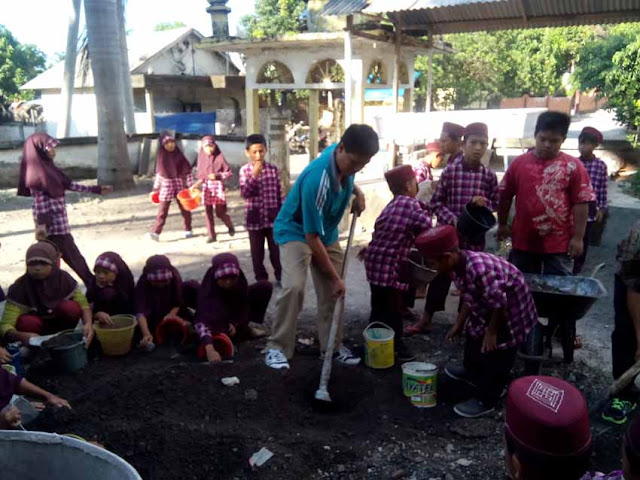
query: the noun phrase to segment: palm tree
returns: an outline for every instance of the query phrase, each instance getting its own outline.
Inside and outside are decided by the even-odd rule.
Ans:
[[[131,188],[133,180],[127,147],[127,141],[124,129],[123,94],[122,84],[123,80],[118,5],[121,0],[84,0],[88,40],[97,106],[98,122],[98,183],[103,184],[110,184],[119,189]]]
[[[64,79],[61,94],[61,98],[62,106],[61,115],[58,121],[57,137],[66,137],[70,136],[71,118],[72,99],[74,88],[74,83],[76,71],[76,62],[79,24],[80,14],[81,0],[71,0],[71,8],[69,16],[69,20],[66,52],[64,62]]]
[[[123,90],[123,103],[126,133],[131,134],[136,133],[136,128],[134,110],[133,88],[132,88],[126,35],[125,22],[125,6],[126,0],[118,0],[118,21],[121,53],[120,58],[122,65],[123,82],[122,86]]]

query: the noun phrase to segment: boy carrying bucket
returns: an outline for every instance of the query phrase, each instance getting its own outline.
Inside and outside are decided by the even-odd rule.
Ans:
[[[409,289],[406,267],[410,249],[417,235],[431,227],[431,217],[426,205],[420,202],[415,198],[418,192],[418,185],[414,171],[410,165],[404,165],[385,172],[385,177],[394,197],[377,218],[372,240],[362,254],[365,264],[367,277],[371,290],[371,311],[370,322],[383,322],[391,327],[395,334],[395,353],[399,361],[408,361],[416,358],[402,342],[402,319],[405,308],[405,294]]]
[[[437,272],[452,275],[455,285],[461,292],[463,305],[456,322],[446,336],[452,342],[466,330],[466,341],[462,366],[447,366],[444,371],[448,377],[474,387],[475,395],[470,400],[456,404],[453,410],[462,417],[475,418],[492,412],[507,382],[516,357],[517,349],[526,339],[528,334],[537,322],[537,312],[523,274],[509,262],[492,254],[463,250],[459,248],[457,233],[453,226],[447,225],[433,228],[421,234],[416,241],[416,247],[425,258],[434,261]]]

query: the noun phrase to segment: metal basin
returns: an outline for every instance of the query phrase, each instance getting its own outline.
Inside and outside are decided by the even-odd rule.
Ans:
[[[2,478],[26,480],[87,480],[142,480],[133,467],[115,454],[91,444],[75,439],[51,433],[19,431],[0,431],[0,465],[2,465]]]

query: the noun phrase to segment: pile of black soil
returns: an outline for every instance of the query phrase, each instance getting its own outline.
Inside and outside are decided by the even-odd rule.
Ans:
[[[433,409],[417,409],[402,395],[400,366],[378,371],[363,366],[351,367],[334,366],[329,389],[334,402],[331,408],[319,409],[314,398],[322,365],[316,354],[295,355],[290,370],[276,371],[265,367],[259,344],[242,344],[234,364],[204,365],[187,356],[176,358],[175,352],[159,349],[149,355],[136,351],[123,358],[97,357],[81,372],[57,376],[43,370],[32,372],[32,380],[69,400],[74,410],[46,410],[30,429],[73,434],[97,441],[132,464],[144,479],[172,479],[251,478],[274,479],[305,478],[388,478],[402,473],[420,479],[436,478],[471,479],[503,478],[504,468],[502,448],[503,410],[475,422],[457,418],[450,405],[469,394],[440,377],[440,403]],[[411,339],[412,346],[423,353],[423,359],[441,366],[460,357],[460,347],[442,342],[447,325],[436,325],[432,335]],[[609,380],[581,365],[568,366],[552,363],[545,373],[571,379],[590,399],[598,394]],[[619,466],[619,443],[622,427],[596,435],[594,469],[611,470]],[[253,472],[247,459],[264,446],[275,454],[266,464]],[[231,387],[223,386],[221,378],[237,375],[241,384]]]

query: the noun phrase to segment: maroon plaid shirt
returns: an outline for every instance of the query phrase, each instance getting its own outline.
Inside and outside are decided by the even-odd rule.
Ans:
[[[372,284],[384,287],[391,287],[400,290],[408,290],[409,286],[403,274],[399,271],[404,260],[408,259],[409,251],[417,235],[431,227],[431,215],[426,205],[411,197],[400,195],[395,197],[384,209],[375,222],[375,228],[372,239],[365,251],[365,264],[367,280]]]
[[[251,162],[242,167],[239,173],[240,192],[245,201],[245,223],[247,230],[259,230],[273,227],[274,222],[282,204],[282,199],[279,169],[273,164],[269,163],[265,163],[263,169],[257,179],[253,175],[253,166]]]
[[[192,174],[188,174],[186,178],[186,184],[184,178],[163,178],[160,174],[156,174],[153,189],[153,191],[159,191],[159,201],[164,202],[170,202],[177,196],[179,192],[189,187],[194,183]]]
[[[481,195],[487,199],[487,207],[493,211],[497,209],[499,197],[498,184],[496,174],[488,168],[482,165],[475,169],[470,168],[463,160],[449,164],[443,171],[435,191],[430,202],[430,206],[437,218],[439,224],[446,224],[453,225],[467,204],[471,201],[474,196]]]
[[[62,235],[70,233],[70,227],[67,214],[65,197],[52,198],[45,192],[37,190],[31,190],[31,194],[33,198],[33,203],[32,208],[35,225],[46,225],[46,229],[47,235]],[[69,185],[69,190],[73,191],[98,194],[102,192],[100,186],[87,186],[73,182]]]
[[[597,157],[590,160],[584,160],[581,156],[580,158],[589,176],[592,188],[593,188],[596,198],[597,209],[607,209],[607,198],[608,176],[606,163]],[[595,213],[591,212],[589,217],[589,221],[595,221]]]
[[[460,290],[464,303],[472,308],[466,326],[466,330],[469,335],[475,338],[483,338],[491,318],[491,311],[506,307],[506,321],[505,336],[499,331],[498,338],[498,349],[506,349],[514,347],[524,342],[530,330],[536,325],[538,318],[534,302],[523,274],[514,266],[503,258],[491,254],[480,252],[463,251],[464,273],[455,272],[453,277],[456,287]]]
[[[223,181],[231,177],[232,173],[231,171],[218,174],[224,178],[221,180],[214,180],[208,179],[203,181],[203,185],[202,190],[204,194],[204,205],[211,205],[226,204],[226,193]]]

